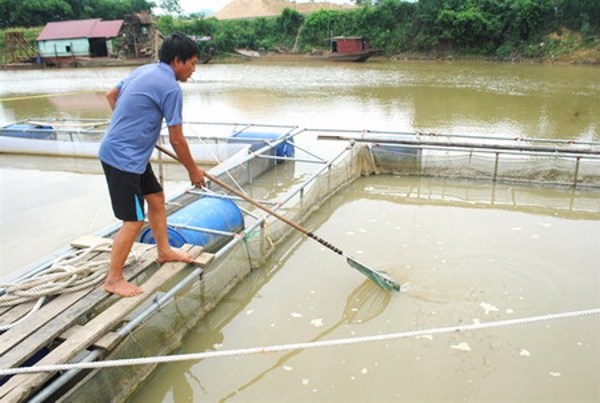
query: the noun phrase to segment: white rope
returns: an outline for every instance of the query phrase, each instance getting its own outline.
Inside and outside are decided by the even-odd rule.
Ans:
[[[193,126],[190,126],[189,129],[197,138],[203,145],[205,145],[209,152],[218,163],[219,165],[223,162],[207,142],[203,139],[201,135],[197,133]],[[230,179],[241,193],[248,195],[243,188],[239,183],[233,176],[228,169],[225,169],[225,172]]]
[[[85,260],[93,253],[104,252],[110,252],[110,241],[108,240],[68,254],[57,257],[50,267],[29,278],[17,283],[0,283],[0,288],[4,289],[4,294],[0,296],[0,307],[13,306],[34,300],[38,300],[27,315],[12,323],[0,326],[0,331],[5,331],[22,322],[39,309],[45,300],[49,296],[78,291],[98,284],[105,278],[110,260],[106,259],[90,261]],[[125,267],[138,260],[138,254],[132,251],[126,259]]]
[[[337,339],[269,346],[217,351],[153,357],[86,362],[67,364],[43,365],[31,367],[0,369],[0,376],[46,372],[66,371],[76,369],[86,369],[109,368],[138,365],[142,365],[188,361],[194,361],[211,358],[261,354],[325,347],[348,345],[372,342],[388,341],[390,340],[479,330],[537,323],[553,320],[558,320],[575,318],[600,314],[600,308],[530,317],[489,322],[412,331],[360,337]]]
[[[17,325],[22,322],[26,321],[32,314],[39,310],[45,301],[47,297],[42,297],[38,299],[38,300],[29,312],[25,315],[16,321],[11,323],[0,326],[0,331],[4,332],[5,331]]]

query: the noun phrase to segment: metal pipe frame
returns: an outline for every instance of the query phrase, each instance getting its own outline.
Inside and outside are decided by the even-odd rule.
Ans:
[[[439,141],[430,141],[418,139],[400,139],[378,138],[359,138],[336,136],[319,136],[320,139],[353,141],[391,145],[402,145],[408,147],[416,147],[420,148],[435,147],[446,149],[465,149],[490,150],[494,151],[499,150],[507,152],[510,151],[517,152],[515,151],[532,153],[536,152],[548,154],[564,154],[579,155],[596,156],[600,159],[600,143],[593,143],[599,148],[598,150],[584,149],[574,149],[568,150],[555,147],[534,146],[518,145],[486,144],[480,144],[465,142],[449,142],[441,145]],[[569,147],[574,145],[569,143]]]
[[[304,128],[305,131],[313,132],[334,133],[350,133],[361,134],[362,139],[369,135],[374,135],[409,136],[417,138],[425,137],[434,138],[449,139],[453,138],[486,140],[501,141],[521,141],[535,143],[562,144],[567,145],[583,145],[600,146],[600,143],[592,141],[570,140],[534,138],[512,137],[503,137],[478,135],[454,134],[412,132],[368,130],[338,129],[332,129]]]

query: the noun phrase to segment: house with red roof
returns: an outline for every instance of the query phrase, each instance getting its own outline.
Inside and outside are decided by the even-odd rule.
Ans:
[[[102,21],[101,19],[88,19],[84,20],[78,20],[55,22],[48,23],[37,38],[40,55],[43,59],[53,59],[58,60],[62,58],[87,57],[104,57],[113,55],[112,43],[112,39],[118,36],[123,25],[123,20]]]

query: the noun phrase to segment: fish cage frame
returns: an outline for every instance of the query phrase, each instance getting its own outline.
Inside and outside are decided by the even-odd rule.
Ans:
[[[494,174],[476,179],[489,179],[493,182],[505,180],[499,172],[500,154],[533,157],[557,158],[556,150],[513,150],[506,148],[499,150],[494,146],[443,144],[437,139],[426,141],[413,134],[387,132],[385,136],[345,131],[334,131],[344,135],[333,138],[326,129],[302,129],[291,126],[286,134],[273,141],[265,141],[262,147],[254,151],[249,150],[245,158],[230,165],[224,163],[210,170],[226,183],[252,187],[256,183],[257,173],[277,166],[277,162],[290,163],[299,162],[317,166],[313,172],[298,183],[279,200],[260,200],[291,221],[302,222],[339,190],[361,176],[375,174],[414,175],[427,175],[427,170],[422,170],[423,154],[429,152],[481,152],[492,156]],[[177,347],[185,334],[226,296],[252,270],[262,266],[266,260],[292,231],[287,225],[263,214],[259,214],[243,207],[244,216],[249,220],[248,226],[236,234],[224,234],[232,239],[215,253],[215,259],[206,270],[195,269],[167,285],[114,331],[123,341],[109,354],[101,348],[92,348],[77,358],[77,362],[87,362],[107,358],[111,359],[168,353]],[[78,401],[82,398],[104,399],[106,390],[117,391],[110,397],[124,400],[154,369],[156,365],[140,368],[121,367],[110,371],[94,370],[89,371],[75,370],[59,375],[30,401],[43,401],[59,393],[61,402]],[[277,145],[305,134],[317,134],[319,139],[344,140],[341,150],[329,159],[322,158],[305,148],[306,158],[275,157],[270,153]],[[550,182],[546,184],[599,189],[598,183],[581,183],[578,178],[581,161],[593,161],[593,168],[600,166],[600,158],[596,153],[597,143],[583,145],[592,148],[592,153],[570,151],[557,154],[577,163],[569,175],[575,177],[573,181]],[[184,189],[170,198],[167,206],[169,211],[174,211],[182,205],[205,194],[239,200],[216,189],[209,183],[206,190]],[[113,227],[101,234],[106,237],[115,232],[117,228]],[[75,381],[76,385],[65,392],[65,387]],[[390,165],[395,154],[397,166]],[[149,351],[147,346],[155,346],[158,350]],[[377,165],[378,160],[388,165],[384,167]],[[246,125],[255,129],[262,125]],[[450,139],[441,137],[447,144]]]
[[[334,131],[327,129],[309,129],[318,134],[318,139],[329,140],[338,140],[366,143],[372,147],[376,164],[380,173],[386,172],[400,175],[410,175],[477,180],[486,180],[545,185],[568,186],[575,188],[600,188],[600,142],[545,139],[534,139],[480,136],[374,131]],[[398,153],[404,153],[411,163],[399,165],[393,160]],[[385,148],[394,149],[391,164],[387,161]],[[474,166],[479,161],[480,167]],[[487,163],[488,168],[481,167]]]

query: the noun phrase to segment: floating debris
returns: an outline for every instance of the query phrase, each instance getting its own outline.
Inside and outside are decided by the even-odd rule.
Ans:
[[[471,351],[471,349],[468,343],[464,342],[462,342],[456,345],[451,345],[450,348],[462,351]]]
[[[310,322],[312,326],[317,327],[321,327],[323,326],[323,322],[322,318],[317,318],[319,319],[314,319]]]
[[[552,372],[552,370],[549,374],[551,375],[549,376],[556,377],[560,377],[561,375],[561,373],[559,372]]]
[[[491,304],[484,302],[482,302],[479,306],[484,310],[486,315],[487,315],[491,312],[496,312],[500,310],[495,306]]]
[[[292,316],[294,318],[302,318],[303,316],[302,314],[294,312],[293,312],[289,315]]]
[[[293,367],[285,365],[282,368],[286,371],[292,371],[293,369]]]
[[[520,356],[528,357],[530,356],[530,352],[529,351],[525,349],[521,349],[519,353]]]
[[[361,371],[361,375],[362,374],[364,375],[368,373],[368,369],[365,367],[363,367]]]

